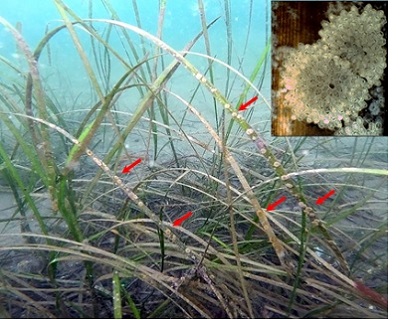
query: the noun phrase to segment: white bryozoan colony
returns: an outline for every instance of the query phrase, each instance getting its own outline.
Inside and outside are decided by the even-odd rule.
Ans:
[[[287,52],[280,71],[284,95],[284,106],[291,109],[292,119],[316,124],[321,128],[332,130],[337,134],[353,135],[382,134],[382,123],[370,123],[372,119],[360,118],[360,111],[367,108],[376,116],[385,104],[381,83],[386,65],[386,40],[381,30],[386,22],[384,12],[373,8],[369,3],[361,12],[353,5],[350,10],[342,10],[339,15],[329,14],[329,21],[322,21],[322,28],[319,32],[321,39],[311,45],[300,44],[297,48]],[[377,122],[376,117],[372,120]]]

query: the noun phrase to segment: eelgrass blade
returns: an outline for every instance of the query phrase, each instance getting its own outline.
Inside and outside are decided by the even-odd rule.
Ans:
[[[205,13],[203,0],[198,0],[198,5],[201,23],[204,36],[204,39],[206,51],[207,55],[211,57],[211,46],[209,38],[208,29],[206,21],[206,15]],[[213,102],[215,117],[216,124],[217,128],[217,132],[221,132],[220,131],[219,115],[218,117],[219,112],[215,98],[213,98]],[[213,85],[214,83],[214,74],[212,64],[213,62],[210,58],[208,61],[208,67],[210,75],[210,81]]]
[[[93,21],[103,22],[112,24],[131,30],[148,39],[164,50],[168,52],[179,62],[184,65],[189,72],[200,82],[207,88],[216,99],[232,116],[249,136],[253,140],[261,141],[262,145],[258,144],[260,151],[272,164],[279,163],[279,166],[273,166],[276,170],[278,175],[282,176],[285,171],[277,160],[272,152],[261,139],[255,131],[243,118],[243,117],[237,114],[232,106],[222,94],[187,60],[184,56],[162,41],[149,33],[136,27],[122,22],[103,19],[94,19]],[[262,209],[243,176],[240,169],[236,164],[234,169],[245,190],[250,194],[258,216],[264,229],[268,236],[282,265],[289,270],[292,270],[293,266],[289,261],[288,255],[273,230],[263,209]],[[229,162],[233,163],[233,158],[230,158]],[[157,85],[156,93],[160,89]],[[300,195],[296,191],[295,196]]]
[[[131,311],[132,311],[132,315],[133,315],[135,319],[139,319],[141,318],[141,314],[139,309],[137,307],[135,303],[130,295],[124,287],[122,286],[121,288],[124,294],[125,299],[126,298]]]
[[[16,28],[15,28],[0,16],[0,23],[9,29],[16,41],[18,46],[25,57],[28,64],[29,70],[27,81],[27,88],[25,106],[27,114],[33,116],[32,105],[34,96],[36,102],[39,116],[44,119],[48,119],[45,96],[42,85],[39,73],[37,61],[26,42]],[[42,165],[43,170],[46,172],[46,177],[44,177],[43,182],[47,187],[52,201],[53,211],[57,213],[56,192],[56,176],[57,166],[53,158],[49,133],[47,131],[46,127],[40,126],[38,132],[32,122],[29,122],[30,133],[38,156]]]
[[[42,216],[37,207],[29,192],[20,175],[13,164],[2,144],[0,142],[0,156],[7,171],[10,177],[10,181],[15,185],[13,186],[21,191],[28,206],[32,211],[40,227],[41,232],[46,235],[48,232],[47,227],[42,217]]]
[[[65,4],[58,0],[53,0],[70,34],[74,44],[80,57],[86,71],[91,82],[98,97],[102,100],[104,99],[104,95],[100,86],[98,82],[93,69],[78,37],[73,27],[73,25],[69,18],[68,18]]]
[[[230,0],[225,0],[224,2],[225,22],[227,37],[227,58],[226,60],[227,64],[231,65],[232,63],[232,47],[233,45],[231,19],[231,5]],[[225,96],[228,96],[228,92],[229,88],[230,80],[229,70],[227,70],[225,88]]]
[[[223,166],[225,182],[227,186],[227,197],[228,207],[230,219],[230,231],[232,239],[232,243],[236,259],[236,262],[243,295],[247,305],[248,313],[250,316],[250,318],[254,318],[254,314],[251,302],[249,297],[248,290],[248,284],[245,279],[242,268],[242,263],[240,257],[238,245],[238,241],[236,232],[236,228],[235,217],[233,209],[233,199],[231,190],[230,186],[228,170],[229,165],[225,157],[223,157],[223,162],[224,160]],[[224,140],[223,145],[223,154],[226,154],[228,152],[227,147]]]
[[[121,285],[120,278],[117,271],[114,271],[113,276],[112,282],[113,286],[113,303],[114,319],[122,319],[122,311],[121,292]]]
[[[167,66],[159,76],[152,84],[140,102],[139,102],[135,112],[131,117],[128,122],[125,128],[118,137],[111,149],[108,152],[104,159],[104,163],[107,164],[111,161],[117,152],[121,149],[127,138],[135,126],[136,126],[143,115],[150,107],[153,101],[158,94],[162,89],[165,84],[172,76],[179,67],[179,61],[174,61],[168,66]],[[199,39],[203,33],[199,33],[191,42],[187,44],[183,50],[184,52],[190,50],[193,46]],[[92,181],[91,185],[88,186],[86,194],[90,192],[97,182],[100,177],[100,173],[98,173]],[[219,18],[216,18],[210,23],[208,25],[209,29]],[[97,21],[94,18],[93,21]],[[185,56],[185,53],[182,55]]]
[[[200,114],[194,107],[182,99],[178,95],[172,94],[177,98],[189,108],[190,108],[191,112],[197,116],[197,117],[203,124],[216,142],[221,151],[224,151],[224,156],[227,161],[234,171],[244,189],[245,194],[249,197],[251,203],[257,215],[260,220],[261,224],[279,259],[282,265],[288,270],[292,270],[293,266],[289,260],[286,251],[280,241],[276,236],[274,231],[272,228],[264,211],[261,207],[257,199],[248,182],[244,176],[242,171],[239,165],[232,155],[228,149],[223,150],[224,148],[222,139],[218,135],[211,126]]]
[[[30,244],[7,246],[0,247],[0,251],[13,250],[24,251],[29,250],[49,252],[58,251],[64,254],[64,256],[56,259],[59,262],[67,260],[70,261],[76,260],[81,261],[87,261],[92,264],[96,263],[108,266],[119,272],[120,277],[128,277],[134,274],[147,283],[161,290],[164,289],[170,294],[172,293],[193,307],[202,317],[207,317],[207,314],[192,304],[190,300],[172,287],[170,282],[169,277],[146,266],[121,256],[109,252],[100,248],[95,247],[83,242],[78,242],[71,240],[57,237],[32,234],[24,234],[25,237],[33,236],[39,239],[46,239],[55,245],[40,244],[36,245]],[[0,239],[6,235],[0,234]],[[173,299],[169,301],[177,304]],[[166,292],[161,292],[168,297]],[[11,233],[9,236],[16,235]]]
[[[119,188],[145,213],[164,233],[166,237],[171,241],[179,246],[190,260],[198,261],[198,256],[182,242],[166,224],[162,222],[156,214],[146,206],[134,192],[127,186],[122,181],[118,176],[114,175],[110,168],[100,159],[94,155],[94,154],[90,149],[86,148],[85,151],[88,156],[93,160],[96,165],[100,167],[103,172],[108,175]],[[31,119],[40,123],[44,124],[60,133],[70,140],[75,144],[79,145],[82,149],[82,143],[63,129],[47,121],[38,118],[30,117]],[[21,114],[14,114],[15,116],[22,117],[29,117],[29,116]]]

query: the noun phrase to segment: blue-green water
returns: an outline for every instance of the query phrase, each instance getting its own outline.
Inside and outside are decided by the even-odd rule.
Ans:
[[[209,30],[210,47],[211,55],[237,69],[246,77],[250,77],[270,38],[270,2],[260,0],[227,2],[220,0],[204,0],[205,16],[207,23],[220,18]],[[38,60],[40,75],[46,79],[46,85],[57,97],[58,101],[64,105],[64,112],[97,102],[93,95],[93,88],[80,57],[68,31],[64,29],[51,39]],[[21,1],[2,2],[0,15],[19,30],[32,52],[36,48],[40,40],[49,32],[63,23],[55,1],[46,0]],[[103,1],[81,1],[76,0],[63,2],[82,19],[115,19],[131,25],[138,26],[152,34],[157,35],[159,11],[159,1],[151,0],[136,1],[140,21],[136,20],[132,1],[125,0]],[[173,0],[166,3],[161,39],[176,50],[182,50],[202,29],[197,0]],[[150,58],[159,53],[150,41],[139,37],[133,31],[128,31],[131,43],[138,54],[134,58],[124,35],[119,27],[107,32],[109,24],[102,22],[93,22],[93,26],[99,34],[103,36],[113,49],[133,65],[147,54]],[[111,81],[103,86],[111,87],[127,69],[111,55],[107,71],[100,71],[93,53],[93,45],[98,47],[97,58],[102,58],[99,44],[93,41],[81,27],[75,25],[75,30],[83,49],[87,55],[92,68],[96,70],[96,77],[101,78],[101,73],[109,73]],[[27,71],[25,57],[7,28],[0,26],[0,55],[7,59],[17,67]],[[228,94],[231,102],[236,103],[243,87],[242,83],[237,82],[226,87],[226,68],[214,64],[214,75],[216,83],[222,91]],[[196,83],[188,72],[181,68],[170,81],[171,88],[188,96],[194,90]],[[189,55],[190,61],[202,72],[207,72],[208,63],[206,58]],[[260,90],[269,102],[270,84],[269,68],[267,68]],[[15,72],[1,65],[2,82],[13,82],[16,76]],[[190,51],[197,53],[206,54],[205,41],[201,38]],[[212,113],[209,99],[197,106],[203,113]],[[137,92],[132,92],[131,100],[125,100],[129,104],[138,99]],[[162,51],[165,65],[173,59]],[[160,72],[163,66],[158,63]],[[264,105],[263,112],[267,111]]]
[[[18,0],[14,1],[2,1],[0,15],[14,25],[19,22],[22,24],[24,36],[30,45],[35,45],[42,37],[47,25],[51,27],[59,25],[61,17],[53,1],[49,0]],[[165,14],[165,27],[163,33],[163,37],[166,42],[177,47],[185,45],[201,28],[197,0],[173,0],[167,2]],[[230,12],[234,42],[242,40],[247,31],[249,10],[252,9],[251,33],[260,38],[254,37],[251,45],[255,47],[263,45],[265,38],[265,22],[269,17],[269,6],[268,1],[260,0],[231,1]],[[103,4],[108,3],[115,11],[121,21],[131,24],[137,25],[131,0],[90,1],[84,0],[68,0],[63,2],[72,10],[83,19],[89,17],[89,3],[91,3],[91,17],[105,19],[113,17]],[[159,0],[141,0],[136,1],[143,29],[154,34],[156,34],[159,10]],[[219,0],[208,0],[203,2],[208,21],[225,16],[225,1]],[[212,38],[220,40],[226,32],[224,17],[220,22],[209,31]],[[3,29],[0,34],[2,47],[1,53],[12,53],[12,49],[6,47],[12,45],[12,41],[6,36],[7,32]],[[215,46],[224,46],[224,43],[213,42]]]
[[[227,59],[227,23],[231,24],[233,45],[232,60],[232,66],[238,67],[238,61],[243,60],[249,63],[249,56],[255,59],[260,57],[269,36],[270,7],[268,2],[262,0],[248,1],[236,1],[231,3],[228,15],[225,10],[225,2],[221,0],[209,0],[204,2],[207,23],[219,17],[219,21],[209,29],[210,47],[216,57],[225,60]],[[35,0],[29,1],[18,0],[1,2],[0,15],[14,26],[20,26],[24,38],[31,48],[35,48],[46,32],[62,24],[61,17],[54,2],[50,0]],[[165,17],[162,33],[163,40],[174,48],[179,50],[189,43],[201,29],[197,0],[174,0],[166,2]],[[68,0],[64,3],[81,18],[110,19],[114,18],[126,23],[138,26],[131,1],[126,0],[94,1]],[[50,44],[53,57],[53,63],[59,63],[58,67],[73,66],[76,62],[76,50],[72,44],[67,31],[63,31],[52,40]],[[159,1],[153,0],[136,1],[140,20],[141,27],[153,35],[157,34],[159,10]],[[0,28],[0,54],[12,61],[20,57],[14,40],[5,27]],[[121,34],[112,33],[109,40],[111,44],[120,45]],[[192,50],[204,53],[204,41],[199,41]],[[105,28],[105,23],[94,23],[95,28],[100,32]],[[106,8],[105,3],[114,9],[112,13]],[[247,47],[245,52],[246,38],[248,33]],[[85,33],[77,28],[80,35]],[[91,44],[83,41],[83,46]],[[139,47],[142,43],[134,43]],[[132,34],[133,39],[138,39]],[[46,60],[41,62],[46,65]]]

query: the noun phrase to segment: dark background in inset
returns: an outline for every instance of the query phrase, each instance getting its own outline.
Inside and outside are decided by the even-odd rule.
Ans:
[[[321,22],[328,19],[326,13],[330,3],[336,3],[329,1],[272,1],[272,11],[273,57],[277,47],[284,46],[292,47],[296,48],[299,43],[308,44],[312,44],[320,38],[318,31],[322,29]],[[291,114],[289,110],[283,110],[281,101],[274,95],[278,89],[279,72],[275,65],[272,70],[272,98],[273,112],[271,133],[275,136],[280,136],[284,135],[279,132],[282,123],[291,123],[292,136],[329,136],[334,134],[334,132],[326,129],[321,129],[315,124],[310,124],[300,121],[292,121],[290,118]],[[384,72],[384,77],[382,83],[384,89],[385,101],[385,109],[381,114],[384,121],[384,126],[383,135],[387,137],[387,122],[388,114],[387,107],[388,103],[387,88],[387,67]],[[353,2],[346,1],[341,3],[354,4],[361,8],[369,3],[377,10],[384,10],[387,21],[387,1]],[[386,23],[382,29],[387,42],[387,24]],[[361,111],[360,115],[364,115],[365,111]]]

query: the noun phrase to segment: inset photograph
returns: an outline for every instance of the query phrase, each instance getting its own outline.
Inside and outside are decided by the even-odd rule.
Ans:
[[[277,1],[273,3],[272,22],[273,43],[272,116],[272,136],[387,136],[387,2],[375,1],[369,2]]]

